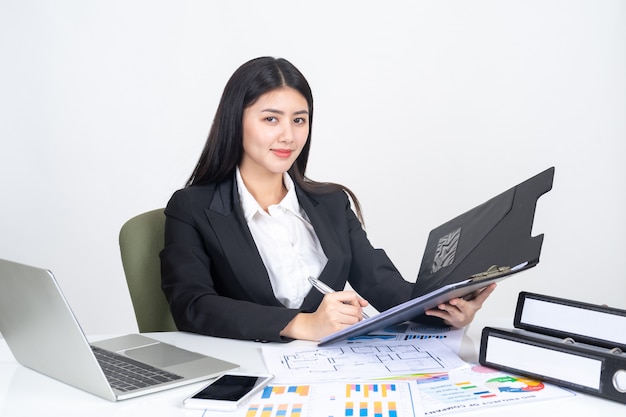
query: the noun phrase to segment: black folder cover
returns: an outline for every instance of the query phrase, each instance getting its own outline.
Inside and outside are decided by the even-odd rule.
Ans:
[[[534,266],[539,262],[543,235],[531,237],[532,227],[537,200],[552,188],[554,171],[554,166],[542,172],[431,231],[423,257],[421,266],[411,300],[324,338],[320,342],[321,346],[351,337],[358,336],[412,319],[418,318],[424,311],[453,298],[466,296],[491,283]],[[493,265],[502,268],[492,271]]]
[[[465,280],[469,276],[488,269],[491,265],[512,266],[527,262],[532,266],[538,263],[544,234],[531,237],[537,199],[552,188],[555,168],[552,167],[544,171],[436,228],[431,231],[426,245],[413,296],[421,296],[449,284]]]

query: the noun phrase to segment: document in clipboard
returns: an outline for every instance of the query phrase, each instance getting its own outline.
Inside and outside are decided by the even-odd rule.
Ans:
[[[427,310],[453,298],[468,297],[491,283],[500,281],[512,275],[538,265],[544,235],[531,236],[537,200],[553,187],[554,166],[542,172],[443,224],[430,232],[411,300],[396,306],[322,339],[318,345],[326,345],[352,337],[361,335],[419,317]]]
[[[534,265],[525,262],[513,267],[500,267],[494,266],[486,271],[475,275],[463,281],[446,285],[430,293],[415,298],[391,308],[377,315],[361,321],[349,327],[325,337],[319,342],[319,346],[328,345],[343,340],[395,325],[402,322],[411,320],[432,308],[453,298],[471,298],[478,291],[493,283],[500,281],[515,273],[528,269]]]

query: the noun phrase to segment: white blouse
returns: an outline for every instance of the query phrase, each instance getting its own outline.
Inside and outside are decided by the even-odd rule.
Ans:
[[[307,281],[309,276],[318,277],[326,264],[327,259],[322,249],[318,238],[306,214],[298,202],[293,182],[289,175],[284,173],[283,181],[288,193],[279,204],[268,206],[268,212],[264,211],[246,187],[237,168],[236,175],[238,190],[245,218],[268,273],[275,296],[285,306],[291,308],[299,308],[312,285]]]

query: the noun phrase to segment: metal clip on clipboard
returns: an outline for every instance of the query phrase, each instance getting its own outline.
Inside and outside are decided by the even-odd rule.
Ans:
[[[483,272],[478,273],[470,276],[469,279],[475,282],[478,282],[482,280],[490,279],[516,272],[525,268],[530,262],[523,262],[513,267],[493,265]]]
[[[467,281],[474,282],[479,282],[485,280],[489,280],[513,273],[522,269],[528,265],[528,262],[524,262],[520,264],[513,267],[492,265],[486,271],[471,275]],[[464,300],[469,301],[476,297],[481,290],[477,290],[463,297]]]
[[[483,280],[497,277],[511,272],[511,268],[508,266],[501,266],[493,265],[486,270],[486,271],[471,275],[470,279],[475,282]]]

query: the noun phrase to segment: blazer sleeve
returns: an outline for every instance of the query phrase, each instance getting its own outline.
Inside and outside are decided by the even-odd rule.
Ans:
[[[228,287],[225,283],[235,281],[226,268],[217,268],[216,260],[223,257],[218,246],[213,243],[217,240],[206,216],[206,201],[195,198],[194,190],[184,189],[174,193],[166,208],[165,246],[160,255],[161,259],[162,288],[168,300],[174,320],[179,330],[214,336],[251,340],[264,340],[282,342],[291,340],[281,337],[279,333],[300,311],[296,309],[289,309],[281,305],[276,300],[276,305],[265,305],[253,299],[244,290],[232,285]]]
[[[372,246],[360,222],[352,210],[346,196],[346,211],[347,227],[352,256],[351,266],[348,281],[355,290],[372,304],[378,311],[384,311],[399,304],[403,303],[413,298],[414,287],[418,283],[410,283],[403,278],[384,250]],[[443,319],[422,314],[411,320],[430,325],[445,326]]]
[[[350,269],[348,277],[348,282],[359,294],[370,302],[378,311],[383,311],[409,300],[412,294],[414,284],[405,280],[383,249],[373,247],[368,238],[365,230],[353,211],[346,195],[342,192],[343,210],[336,210],[344,215],[351,257]]]

